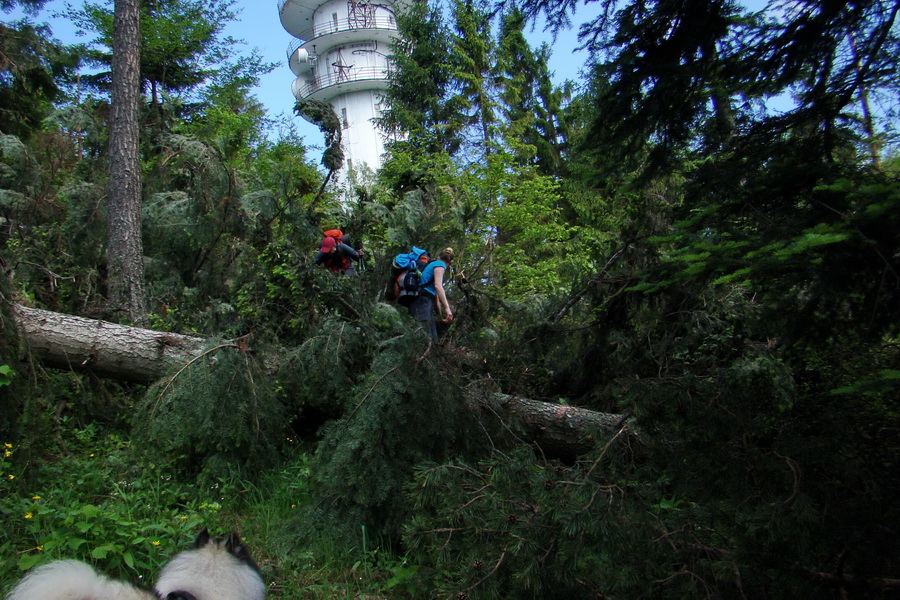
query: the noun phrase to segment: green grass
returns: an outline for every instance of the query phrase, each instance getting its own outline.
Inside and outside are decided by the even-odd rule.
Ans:
[[[49,445],[37,456],[6,441],[0,453],[0,515],[5,525],[0,531],[0,593],[5,593],[29,568],[56,558],[73,558],[86,561],[104,574],[133,582],[151,583],[164,562],[189,544],[202,526],[221,536],[231,530],[238,531],[253,553],[270,588],[269,599],[422,598],[416,582],[418,569],[364,541],[362,548],[343,548],[329,541],[325,532],[304,548],[293,533],[308,503],[313,460],[307,449],[297,448],[278,465],[250,481],[235,479],[208,483],[184,482],[154,465],[144,463],[122,435],[106,433],[93,426],[77,428],[62,421],[61,439],[66,443]]]

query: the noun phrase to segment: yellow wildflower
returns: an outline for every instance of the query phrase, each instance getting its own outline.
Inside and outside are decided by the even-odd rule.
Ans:
[[[9,457],[12,455],[12,451],[7,449],[5,450],[4,451],[4,455],[5,457]]]
[[[153,541],[150,543],[154,546],[159,546],[160,544],[160,542],[158,541]]]
[[[32,497],[32,500],[39,500],[42,498],[38,495],[36,495]]]
[[[6,477],[10,480],[11,480],[15,478],[15,475],[11,474],[10,474]]]
[[[26,512],[24,516],[25,519],[31,519],[33,516],[34,515],[30,512]]]
[[[43,551],[43,545],[40,545],[36,547],[36,550],[41,551]]]
[[[8,443],[4,443],[3,446],[8,449],[11,449],[13,447],[12,445]]]

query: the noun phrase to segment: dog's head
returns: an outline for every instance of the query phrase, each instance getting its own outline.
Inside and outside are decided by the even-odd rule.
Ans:
[[[259,572],[259,568],[253,559],[247,547],[242,541],[236,532],[231,532],[226,538],[213,538],[206,527],[196,537],[194,543],[194,549],[201,550],[206,549],[212,552],[220,552],[224,551],[246,565]]]
[[[166,600],[264,600],[266,593],[258,568],[246,546],[235,532],[224,538],[213,538],[205,527],[196,537],[193,549],[181,552],[165,565],[156,587],[159,598]]]

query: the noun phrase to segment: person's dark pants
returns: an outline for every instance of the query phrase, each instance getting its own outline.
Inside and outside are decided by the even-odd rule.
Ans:
[[[438,333],[434,314],[435,306],[435,297],[423,290],[408,307],[409,313],[420,322],[425,331],[430,335],[434,342],[438,342]]]

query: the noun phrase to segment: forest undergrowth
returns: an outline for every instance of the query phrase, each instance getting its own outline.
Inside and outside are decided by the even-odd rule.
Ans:
[[[138,584],[151,585],[163,564],[176,553],[189,547],[203,526],[220,535],[237,530],[248,544],[268,586],[270,598],[420,597],[421,585],[413,582],[417,568],[361,532],[361,547],[347,547],[321,537],[318,548],[301,549],[286,535],[298,513],[309,510],[314,445],[297,439],[284,439],[284,455],[252,479],[222,476],[182,481],[133,447],[130,430],[120,423],[65,416],[31,424],[42,433],[23,446],[4,442],[0,459],[0,510],[5,525],[0,535],[0,589],[6,589],[28,568],[54,558],[79,558],[94,565],[102,573]],[[118,389],[97,390],[105,384],[65,376],[57,378],[57,386],[78,389],[83,399],[97,394],[127,410],[136,401],[133,391]],[[33,415],[39,421],[47,415]]]

